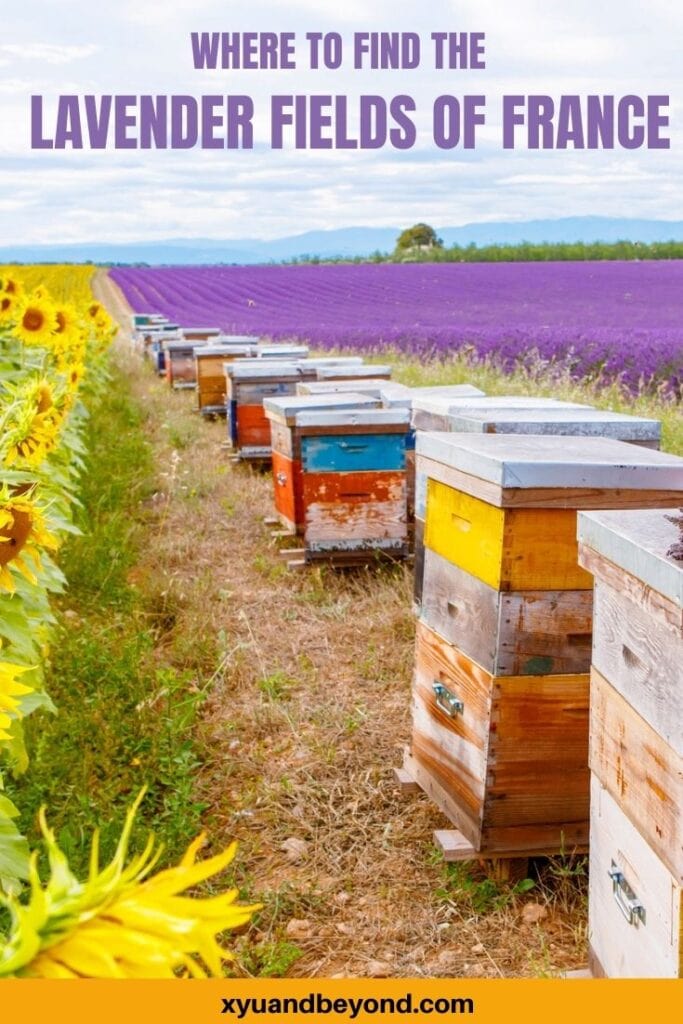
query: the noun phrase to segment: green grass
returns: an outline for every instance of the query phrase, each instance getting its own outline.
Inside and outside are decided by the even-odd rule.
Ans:
[[[36,814],[42,803],[48,807],[48,818],[77,873],[84,873],[92,831],[100,828],[103,859],[112,854],[125,810],[144,783],[149,789],[139,814],[138,841],[151,829],[166,846],[164,862],[174,860],[200,829],[201,806],[193,795],[193,780],[201,761],[192,728],[204,695],[193,682],[194,672],[165,667],[154,654],[154,595],[128,581],[151,524],[146,503],[153,493],[155,476],[151,449],[145,437],[143,414],[131,401],[125,379],[116,371],[109,392],[93,413],[89,428],[89,466],[82,485],[79,525],[84,535],[68,541],[59,560],[70,584],[58,610],[59,626],[53,641],[47,676],[47,688],[59,712],[54,716],[39,714],[28,720],[29,770],[12,788],[22,812],[22,827],[33,842],[37,839]]]

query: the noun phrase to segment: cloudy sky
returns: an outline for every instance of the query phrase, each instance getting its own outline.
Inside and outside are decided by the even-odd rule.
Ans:
[[[373,0],[370,15],[365,0],[231,0],[117,0],[95,4],[90,0],[27,0],[4,10],[0,63],[0,243],[155,239],[176,237],[269,238],[314,229],[361,225],[400,226],[420,219],[448,227],[474,221],[517,220],[585,214],[675,219],[681,216],[683,74],[680,57],[683,6],[671,0],[570,0],[428,0]],[[34,92],[45,96],[45,134],[54,130],[55,97],[67,93],[250,94],[256,105],[256,148],[252,151],[113,152],[31,151],[29,97]],[[486,71],[435,71],[427,59],[419,69],[408,71],[309,71],[300,46],[297,71],[195,71],[191,60],[190,31],[336,31],[349,43],[354,31],[413,31],[426,40],[435,31],[486,32]],[[501,146],[500,97],[512,93],[670,94],[672,147],[669,151],[549,152],[504,151]],[[291,93],[345,93],[354,112],[359,94],[412,94],[418,103],[419,142],[411,151],[348,152],[272,151],[267,147],[269,95]],[[429,131],[432,100],[441,93],[485,93],[488,99],[487,122],[474,152],[436,150]]]

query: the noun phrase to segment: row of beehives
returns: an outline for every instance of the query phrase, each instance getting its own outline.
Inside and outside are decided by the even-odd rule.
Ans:
[[[411,448],[416,431],[415,601],[418,616],[411,744],[399,777],[406,788],[421,787],[455,826],[436,835],[448,859],[485,858],[507,866],[529,856],[586,849],[590,833],[590,937],[594,972],[615,976],[683,976],[683,567],[667,554],[678,532],[664,510],[683,504],[683,459],[659,452],[659,423],[540,398],[486,397],[472,388],[406,389],[385,380],[291,382],[284,367],[270,371],[263,362],[260,384],[286,384],[288,391],[260,395],[272,432],[273,481],[279,517],[288,530],[304,535],[303,560],[407,553]],[[240,438],[239,416],[231,415],[237,450],[266,449]]]

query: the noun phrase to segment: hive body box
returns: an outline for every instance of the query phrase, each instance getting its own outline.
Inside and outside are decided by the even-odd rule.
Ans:
[[[486,423],[498,422],[495,417],[503,418],[513,411],[529,416],[534,411],[539,411],[539,422],[543,421],[543,414],[547,413],[550,418],[560,412],[591,411],[589,407],[547,398],[536,398],[529,396],[491,396],[463,394],[459,396],[446,393],[443,388],[421,389],[422,393],[412,399],[412,425],[415,430],[454,430],[453,424],[467,417],[482,416]],[[415,493],[414,546],[415,552],[414,601],[418,609],[422,597],[424,560],[424,535],[426,496],[426,475],[417,471],[415,475]]]
[[[265,401],[265,406],[272,428],[273,466],[276,506],[281,521],[292,531],[302,533],[304,563],[324,559],[337,564],[354,564],[382,554],[403,558],[407,553],[407,531],[405,457],[409,419],[405,411],[372,409],[380,403],[370,396],[322,395]]]
[[[417,638],[413,732],[406,768],[453,822],[474,852],[494,856],[520,856],[585,846],[588,839],[588,710],[593,577],[577,563],[576,510],[594,507],[674,506],[683,499],[683,460],[649,449],[600,438],[418,433],[418,467],[427,477],[424,592]]]
[[[598,436],[620,440],[653,448],[659,448],[661,436],[661,425],[659,421],[609,412],[555,401],[514,396],[503,399],[493,396],[474,403],[465,402],[457,411],[452,403],[447,417],[449,430],[476,433],[499,433],[529,435]],[[424,505],[426,499],[425,482],[422,478],[418,485],[415,540],[416,564],[414,597],[417,605],[421,602],[423,561]],[[541,408],[534,404],[544,402]],[[505,402],[514,402],[508,407]]]
[[[177,389],[194,388],[196,383],[195,372],[195,361],[194,352],[202,343],[195,340],[182,339],[163,342],[165,376],[172,388]]]
[[[197,401],[199,411],[206,415],[225,414],[226,404],[226,381],[224,365],[237,359],[255,357],[258,353],[258,338],[254,336],[221,336],[218,340],[206,345],[199,346],[194,349],[195,375],[197,386]]]
[[[594,633],[591,684],[590,766],[592,777],[589,933],[593,973],[613,977],[683,977],[683,563],[666,556],[667,552],[680,533],[663,510],[585,513],[579,516],[580,561],[595,577]]]
[[[279,361],[268,358],[256,361],[237,361],[231,366],[225,365],[226,389],[226,401],[229,439],[237,457],[242,459],[269,460],[271,456],[270,437],[270,425],[263,408],[264,398],[296,394],[297,384],[302,381],[316,379],[321,369],[330,369],[336,377],[343,378],[345,374],[360,366],[363,362],[360,357],[319,358],[299,361],[294,354],[289,360]]]

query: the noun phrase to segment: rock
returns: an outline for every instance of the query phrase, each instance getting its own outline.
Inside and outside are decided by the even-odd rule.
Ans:
[[[288,938],[301,941],[310,938],[313,933],[313,928],[311,922],[306,919],[291,919],[286,926],[286,934]]]
[[[308,845],[304,840],[294,837],[290,837],[283,842],[281,849],[286,855],[288,860],[293,863],[298,862],[306,858],[308,851]]]
[[[355,931],[354,927],[348,923],[340,922],[335,925],[337,932],[341,934],[348,935],[353,935]]]
[[[548,917],[548,912],[546,907],[538,903],[533,902],[525,905],[521,913],[522,922],[529,925],[538,923]]]
[[[471,947],[471,952],[478,955],[485,953],[485,948],[484,944],[480,942],[475,945]]]
[[[391,967],[386,961],[372,960],[367,963],[364,972],[365,976],[372,978],[384,978],[389,976],[391,972]]]

